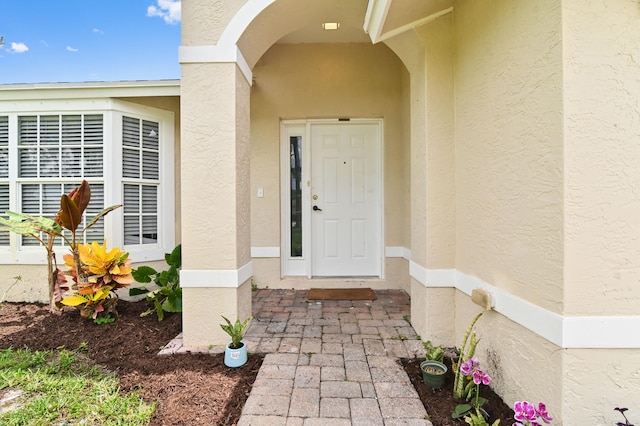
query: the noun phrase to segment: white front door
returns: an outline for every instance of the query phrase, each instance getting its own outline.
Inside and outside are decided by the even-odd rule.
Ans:
[[[381,163],[380,159],[381,133],[381,122],[356,122],[311,123],[310,139],[311,151],[311,275],[317,277],[370,276],[380,276],[382,255],[381,230],[382,203],[381,198]]]

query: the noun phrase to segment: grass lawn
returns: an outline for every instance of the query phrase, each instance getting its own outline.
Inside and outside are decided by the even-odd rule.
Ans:
[[[81,346],[78,350],[72,351],[63,348],[53,351],[32,351],[28,349],[8,349],[0,351],[0,399],[11,391],[24,394],[7,405],[0,405],[0,424],[7,425],[89,424],[94,425],[148,425],[156,405],[147,403],[136,393],[123,394],[119,392],[118,379],[115,374],[107,372],[95,365],[84,354],[86,347]]]

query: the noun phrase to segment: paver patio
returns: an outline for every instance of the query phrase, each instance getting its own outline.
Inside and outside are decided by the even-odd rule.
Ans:
[[[261,289],[253,293],[253,310],[254,320],[245,337],[250,352],[266,353],[264,361],[244,408],[238,426],[259,425],[337,426],[342,425],[432,425],[427,419],[427,413],[403,368],[397,360],[402,357],[423,356],[424,352],[421,342],[407,320],[410,313],[410,297],[402,290],[385,290],[376,292],[378,299],[374,301],[307,301],[307,291]]]

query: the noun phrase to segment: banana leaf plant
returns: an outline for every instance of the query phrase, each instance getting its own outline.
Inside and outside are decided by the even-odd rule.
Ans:
[[[59,303],[62,299],[62,295],[68,288],[63,272],[58,269],[54,248],[55,239],[60,236],[68,246],[73,256],[77,276],[81,277],[81,265],[78,250],[78,245],[86,231],[105,215],[122,206],[116,205],[106,208],[93,217],[82,230],[78,232],[78,228],[82,221],[82,217],[89,203],[91,196],[90,184],[84,179],[81,184],[68,194],[62,194],[60,201],[60,210],[53,219],[22,213],[6,211],[7,218],[0,218],[0,231],[8,231],[21,235],[35,238],[47,250],[47,264],[50,310],[54,312],[59,312]],[[62,233],[65,229],[71,232],[70,237]]]

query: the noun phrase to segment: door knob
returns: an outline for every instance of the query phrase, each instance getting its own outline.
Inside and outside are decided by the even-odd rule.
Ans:
[[[314,212],[315,211],[322,211],[322,209],[315,205],[313,207]]]

